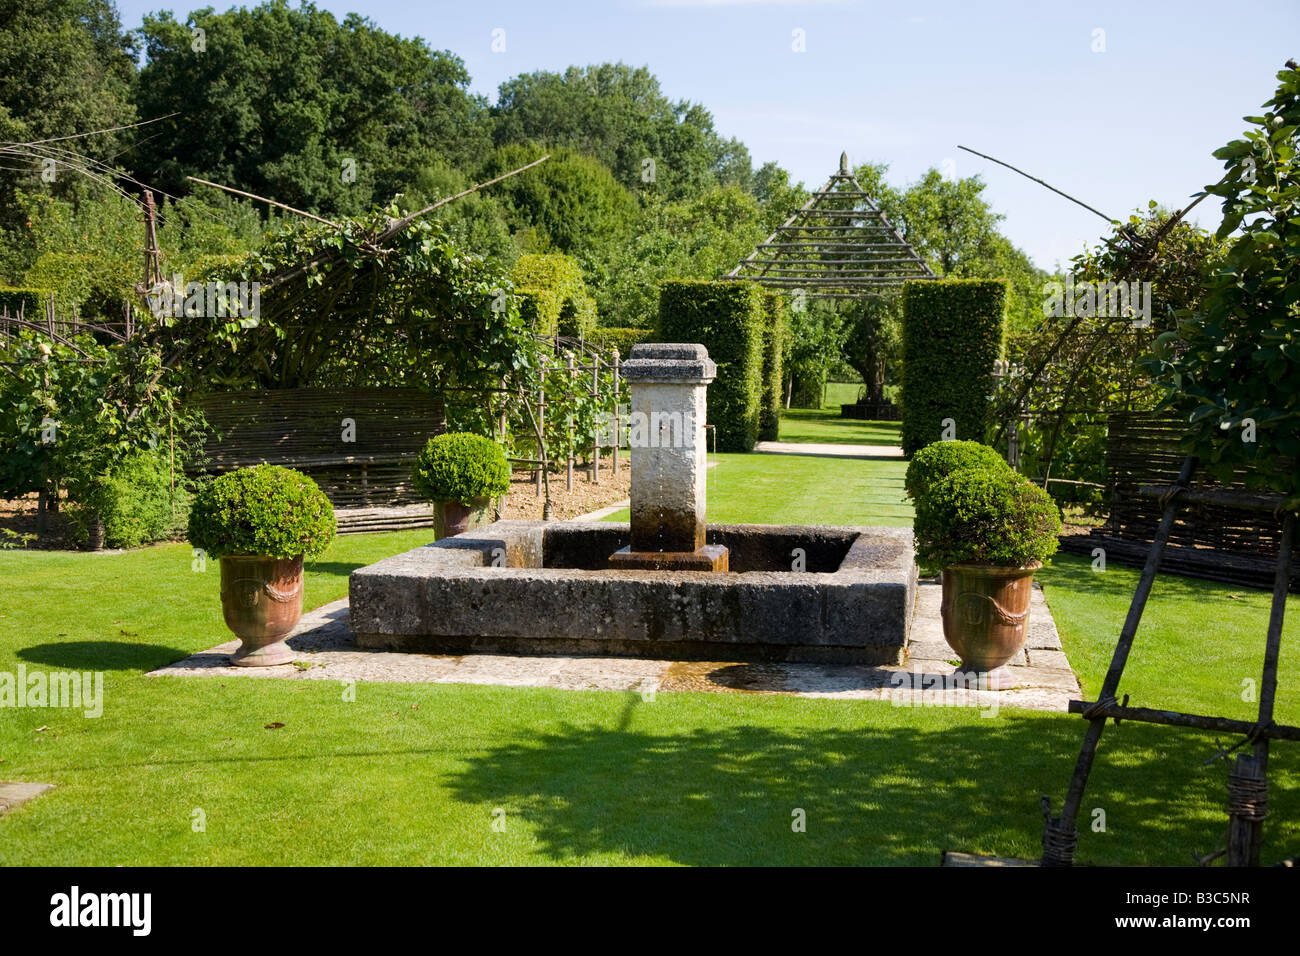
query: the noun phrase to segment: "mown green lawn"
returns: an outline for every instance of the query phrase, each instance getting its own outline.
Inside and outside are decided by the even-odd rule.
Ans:
[[[54,709],[0,709],[0,779],[53,782],[57,789],[0,818],[0,864],[936,864],[942,849],[1036,857],[1040,830],[1039,794],[1049,793],[1059,808],[1085,723],[1069,715],[931,708],[747,694],[626,694],[458,685],[359,685],[351,702],[339,683],[252,678],[146,678],[143,672],[226,639],[217,604],[217,568],[194,572],[189,547],[168,545],[104,555],[0,552],[0,669],[105,670],[104,716]],[[1107,729],[1082,814],[1081,859],[1099,863],[1184,865],[1222,837],[1225,773],[1209,735],[1128,723]],[[1241,681],[1258,674],[1267,601],[1265,594],[1169,578],[1157,586],[1124,686],[1134,703],[1250,716]],[[720,456],[715,520],[860,522],[867,515],[883,520],[900,464],[770,456]],[[1090,692],[1099,685],[1137,574],[1113,565],[1098,575],[1084,559],[1058,558],[1041,576],[1069,653]],[[342,538],[308,570],[307,603],[315,606],[343,595],[351,568],[425,542],[427,531]],[[1295,746],[1274,748],[1266,859],[1294,854],[1300,841],[1300,760]],[[1293,598],[1284,646],[1279,719],[1295,722],[1300,610]],[[1088,830],[1096,809],[1105,810],[1106,832]],[[806,814],[806,833],[791,829],[797,810]],[[807,504],[781,506],[781,490]]]
[[[720,454],[708,456],[712,466],[707,473],[707,517],[711,523],[805,524],[911,526],[913,510],[902,489],[906,463],[900,460],[865,460],[796,455],[754,454]],[[628,509],[623,509],[605,519],[611,521],[628,521]]]

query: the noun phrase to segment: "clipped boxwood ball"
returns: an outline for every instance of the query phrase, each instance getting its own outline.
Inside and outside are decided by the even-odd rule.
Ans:
[[[1061,524],[1057,506],[1043,489],[1008,469],[968,468],[957,471],[930,486],[917,502],[914,532],[919,561],[928,567],[945,567],[961,562],[974,562],[1019,568],[1045,559],[1056,552]]]
[[[188,534],[190,542],[214,557],[233,555],[259,555],[276,558],[287,558],[318,554],[328,546],[337,531],[332,504],[313,480],[300,472],[279,466],[264,464],[226,473],[202,487],[194,499],[189,517]]]
[[[454,501],[468,506],[478,499],[499,497],[509,491],[510,467],[502,448],[490,439],[470,433],[447,433],[431,439],[418,457],[411,477],[416,490],[430,501]]]
[[[1011,469],[996,450],[986,445],[972,441],[953,440],[935,442],[920,449],[912,457],[907,468],[904,485],[906,494],[914,501],[919,501],[929,487],[959,470],[971,467],[983,467],[1010,473]]]

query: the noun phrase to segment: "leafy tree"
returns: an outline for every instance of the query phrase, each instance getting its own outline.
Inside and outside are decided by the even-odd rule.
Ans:
[[[843,347],[843,353],[847,364],[861,376],[864,384],[863,400],[869,403],[879,403],[885,400],[884,389],[889,377],[889,371],[897,362],[901,345],[901,306],[898,293],[892,291],[854,303],[847,311],[849,324]]]
[[[134,40],[122,31],[117,12],[110,0],[46,0],[40,4],[24,0],[0,0],[0,141],[29,142],[70,136],[127,125],[137,120],[131,97],[131,85],[136,71]],[[45,167],[33,159],[30,171],[0,168],[0,226],[12,229],[21,225],[20,214],[14,203],[14,189],[42,189],[64,197],[77,188],[80,177],[61,165],[53,167],[54,182],[48,184],[39,177]],[[130,140],[130,132],[116,131],[47,145],[55,150],[71,146],[95,163],[112,164]]]
[[[995,212],[982,195],[987,185],[977,176],[954,180],[945,178],[937,169],[930,169],[916,182],[901,191],[884,181],[888,168],[885,164],[869,164],[858,167],[854,174],[901,235],[940,277],[965,278],[1006,278],[1008,282],[1008,326],[1014,330],[1034,327],[1041,316],[1041,289],[1048,276],[997,230],[1003,217]]]
[[[829,372],[839,360],[851,329],[851,307],[847,302],[838,300],[813,300],[804,308],[795,308],[791,310],[787,358],[786,390],[792,407],[820,408]]]
[[[634,234],[626,243],[612,248],[607,281],[593,287],[603,324],[618,327],[646,327],[654,325],[658,311],[658,287],[661,280],[673,278],[716,279],[731,270],[766,234],[762,211],[752,196],[734,186],[715,188],[699,196],[677,202],[649,201],[639,218]]]
[[[1032,476],[1051,474],[1070,479],[1098,482],[1105,480],[1105,438],[1107,415],[1111,409],[1154,409],[1159,394],[1139,364],[1158,334],[1173,327],[1178,313],[1194,307],[1203,295],[1207,276],[1222,255],[1222,245],[1202,230],[1183,222],[1171,223],[1172,213],[1152,201],[1144,214],[1135,213],[1106,240],[1072,260],[1071,275],[1079,287],[1115,283],[1150,284],[1150,325],[1141,316],[1112,315],[1109,309],[1061,309],[1068,314],[1052,314],[1040,296],[1036,325],[1012,331],[1006,351],[1012,367],[999,397],[999,421],[1004,424],[1027,412],[1031,418],[1019,426],[1022,468]]]
[[[1185,445],[1218,479],[1229,480],[1237,468],[1245,468],[1247,483],[1286,494],[1288,508],[1300,508],[1300,336],[1300,69],[1290,60],[1277,75],[1278,87],[1261,114],[1244,117],[1252,128],[1213,154],[1225,163],[1226,177],[1205,191],[1223,198],[1223,219],[1215,237],[1222,240],[1239,231],[1210,280],[1204,299],[1181,316],[1177,328],[1161,334],[1149,367],[1165,388],[1165,403],[1188,416],[1190,428]]]
[[[183,462],[197,422],[180,402],[175,378],[163,368],[161,353],[138,338],[119,344],[103,345],[87,334],[64,341],[26,331],[14,337],[0,356],[0,497],[16,497],[36,491],[51,502],[64,487],[74,502],[92,504],[114,465],[130,454],[175,447],[177,463]]]
[[[603,163],[565,147],[550,150],[551,158],[542,164],[492,187],[515,230],[531,230],[531,235],[521,237],[527,251],[545,252],[556,251],[598,261],[597,251],[630,235],[639,210],[635,198],[617,182]],[[531,162],[545,153],[539,146],[519,144],[495,149],[482,175],[490,179]]]
[[[431,50],[424,41],[393,36],[355,13],[340,21],[309,3],[291,9],[285,0],[270,0],[259,6],[216,13],[210,7],[195,11],[183,24],[169,13],[147,16],[141,30],[148,59],[135,90],[141,113],[153,117],[178,114],[149,128],[134,153],[136,176],[179,196],[189,190],[188,174],[240,187],[305,210],[327,214],[359,212],[391,198],[408,184],[410,172],[441,159],[464,169],[489,145],[482,117],[486,105],[468,92],[469,77],[461,61],[449,52]]]
[[[143,278],[143,238],[140,206],[113,191],[89,189],[76,202],[42,193],[17,192],[15,199],[29,226],[11,238],[0,261],[0,268],[13,284],[54,291],[59,311],[94,320],[120,321],[125,307],[143,305],[136,288]],[[264,225],[253,206],[205,188],[206,197],[191,197],[175,204],[164,200],[159,206],[158,241],[166,277],[178,272],[193,280],[211,269],[230,264],[261,244]]]
[[[570,67],[561,74],[543,71],[520,75],[502,84],[493,110],[495,143],[499,146],[529,142],[568,147],[601,161],[627,189],[658,192],[672,201],[696,194],[718,185],[749,186],[752,172],[748,151],[740,141],[723,139],[714,129],[712,115],[699,104],[669,101],[648,69],[608,63],[584,67]]]
[[[514,261],[520,253],[519,246],[512,235],[506,209],[492,191],[479,191],[461,197],[441,207],[430,214],[443,224],[449,236],[462,246],[487,258],[509,263]],[[402,198],[403,204],[417,209],[465,191],[473,185],[464,173],[442,160],[435,160],[414,172],[411,184]]]
[[[788,172],[773,162],[767,162],[755,173],[751,190],[762,209],[762,222],[766,235],[770,235],[810,198],[810,193],[801,184],[791,185]]]

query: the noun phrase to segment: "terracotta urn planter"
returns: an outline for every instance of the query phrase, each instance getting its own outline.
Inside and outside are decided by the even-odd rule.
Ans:
[[[941,613],[945,640],[961,659],[960,671],[980,673],[980,687],[995,690],[1009,689],[1015,685],[1015,678],[1005,665],[1022,649],[1026,640],[1033,575],[1043,565],[1038,560],[1022,567],[1009,567],[975,563],[958,563],[943,569]]]
[[[293,653],[284,641],[301,618],[303,598],[303,556],[279,559],[262,556],[232,555],[221,557],[221,596],[225,623],[243,642],[230,661],[237,666],[270,666],[293,662]]]
[[[486,497],[474,499],[469,505],[456,501],[433,501],[436,539],[455,535],[474,529],[492,522],[495,510],[493,499]]]

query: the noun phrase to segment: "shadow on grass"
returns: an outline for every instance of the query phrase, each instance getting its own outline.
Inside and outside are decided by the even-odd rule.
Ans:
[[[630,854],[694,865],[837,864],[936,865],[943,849],[1037,856],[1041,831],[1040,793],[1048,793],[1059,811],[1084,726],[1073,720],[1049,721],[1008,715],[944,727],[782,728],[750,725],[670,734],[632,730],[627,715],[618,729],[576,727],[499,747],[473,759],[450,787],[460,800],[502,807],[530,822],[547,854],[560,861],[600,853]],[[1084,830],[1079,861],[1099,853],[1108,862],[1186,864],[1191,850],[1210,847],[1222,832],[1217,819],[1207,825],[1205,804],[1222,794],[1222,775],[1194,771],[1196,746],[1144,728],[1132,728],[1114,766],[1101,759],[1078,823]],[[1087,833],[1093,807],[1107,808],[1111,834]],[[806,813],[806,834],[791,829],[799,809]]]
[[[117,641],[70,641],[36,645],[18,650],[15,656],[24,661],[63,669],[100,671],[111,670],[136,670],[149,671],[189,656],[191,652],[163,645]]]

